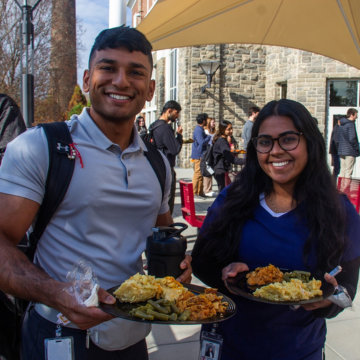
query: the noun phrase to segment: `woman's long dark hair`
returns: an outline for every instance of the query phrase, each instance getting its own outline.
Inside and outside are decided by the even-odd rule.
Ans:
[[[271,101],[261,110],[253,126],[251,137],[256,137],[263,121],[272,116],[285,116],[290,117],[298,131],[302,133],[306,140],[308,156],[307,163],[296,183],[293,194],[293,201],[297,204],[304,201],[305,209],[304,213],[309,231],[309,236],[305,244],[303,255],[306,263],[312,249],[316,249],[317,259],[317,266],[320,270],[327,271],[338,264],[343,251],[346,234],[346,227],[345,210],[338,193],[332,181],[326,159],[326,149],[324,139],[307,109],[301,104],[295,101],[285,99],[277,101]],[[255,209],[259,204],[259,197],[261,193],[269,194],[273,188],[272,179],[261,169],[257,157],[257,153],[252,140],[248,146],[245,166],[232,185],[228,189],[227,196],[223,206],[214,220],[204,234],[208,240],[203,253],[219,264],[226,265],[233,260],[237,253],[243,226],[247,220],[253,218]]]
[[[224,120],[220,120],[219,122],[218,129],[214,137],[213,142],[215,143],[216,140],[223,135],[225,135],[225,131],[228,126],[231,125],[232,125],[230,121]]]
[[[145,120],[142,116],[138,116],[135,121],[137,130],[138,132],[144,129],[145,130],[147,130],[146,123],[145,125]],[[139,124],[141,119],[144,120],[144,125],[141,127]]]

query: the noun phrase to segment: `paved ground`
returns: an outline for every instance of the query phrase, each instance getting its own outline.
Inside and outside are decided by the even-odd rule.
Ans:
[[[147,338],[150,360],[194,360],[198,359],[199,349],[200,326],[194,325],[169,326],[163,325],[154,325],[152,331]],[[326,321],[328,329],[326,347],[326,360],[360,360],[360,295],[355,298],[354,305],[355,312],[349,310],[345,310],[338,316],[334,319]],[[177,186],[177,190],[173,217],[176,222],[184,222],[181,214],[179,186]],[[195,201],[196,211],[200,214],[206,214],[206,210],[211,204],[214,199]],[[196,238],[196,228],[189,227],[183,234],[188,237],[188,251],[190,253]],[[182,179],[191,181],[193,169],[179,169],[176,169],[178,180]],[[192,282],[198,285],[203,285],[198,279],[194,278]],[[214,183],[213,190],[217,191],[215,181]]]

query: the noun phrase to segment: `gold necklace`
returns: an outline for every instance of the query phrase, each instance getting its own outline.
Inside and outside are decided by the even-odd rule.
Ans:
[[[270,195],[269,194],[268,198],[275,213],[280,213],[276,207],[272,199],[272,196]],[[289,210],[282,211],[282,213],[284,213],[292,210],[294,207],[295,206],[291,205]]]
[[[273,201],[272,200],[271,196],[268,196],[270,202],[273,209],[275,213],[279,213]]]

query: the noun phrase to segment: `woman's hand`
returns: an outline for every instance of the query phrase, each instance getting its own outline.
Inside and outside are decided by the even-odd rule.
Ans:
[[[244,263],[239,263],[241,262],[237,263],[232,263],[225,267],[222,271],[222,280],[224,281],[229,277],[235,277],[238,273],[249,270],[248,266]]]
[[[315,310],[321,308],[325,308],[331,305],[333,303],[329,300],[326,299],[321,301],[308,304],[302,305],[305,310],[310,311]],[[334,287],[335,289],[338,285],[337,280],[332,276],[327,273],[326,273],[324,277],[327,282],[332,284]]]
[[[185,255],[185,259],[181,262],[180,267],[183,271],[184,270],[182,274],[176,280],[182,283],[191,283],[192,275],[192,269],[191,265],[192,257],[189,255]]]

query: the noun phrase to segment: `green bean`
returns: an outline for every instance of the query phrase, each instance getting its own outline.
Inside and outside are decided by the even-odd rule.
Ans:
[[[172,321],[176,321],[178,317],[179,316],[175,313],[172,313],[170,316],[169,320]]]
[[[141,311],[136,311],[134,315],[139,318],[140,318],[147,320],[154,320],[154,316],[143,312]]]
[[[185,321],[189,318],[191,314],[190,310],[185,310],[178,318],[179,321]]]
[[[156,300],[155,303],[159,304],[159,305],[164,303],[164,300],[166,299],[158,299],[160,300]]]
[[[284,274],[283,277],[284,281],[289,282],[291,281],[291,279],[289,275],[288,274]]]
[[[148,309],[147,311],[147,315],[148,314],[159,320],[161,320],[168,321],[169,319],[169,315],[168,315],[161,313]]]
[[[182,314],[181,313],[181,312],[175,304],[176,303],[170,303],[170,307],[173,312],[174,313],[178,315]]]
[[[140,306],[137,308],[133,310],[137,310],[142,311],[146,313],[146,312],[148,308],[149,307],[144,306]]]
[[[155,309],[156,310],[161,313],[165,314],[169,314],[170,312],[166,309],[157,304],[153,301],[152,300],[148,300],[148,303],[154,307]]]

